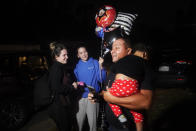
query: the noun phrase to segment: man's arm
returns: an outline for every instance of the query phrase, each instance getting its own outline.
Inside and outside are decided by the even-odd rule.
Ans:
[[[153,95],[152,90],[145,90],[143,89],[139,91],[141,92],[130,96],[124,97],[116,97],[109,93],[109,91],[102,91],[102,93],[104,100],[110,103],[113,103],[124,107],[130,109],[134,110],[138,110],[149,109],[151,105],[152,101],[152,97]]]

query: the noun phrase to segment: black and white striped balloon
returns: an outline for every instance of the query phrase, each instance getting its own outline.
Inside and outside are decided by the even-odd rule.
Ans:
[[[126,13],[122,12],[118,12],[115,20],[109,28],[108,30],[112,30],[120,26],[125,31],[126,35],[130,35],[130,34],[132,27],[133,24],[135,20],[138,15],[136,14]]]

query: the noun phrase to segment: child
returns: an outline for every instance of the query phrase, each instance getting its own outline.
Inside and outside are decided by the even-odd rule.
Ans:
[[[135,79],[130,78],[125,75],[118,73],[120,74],[117,74],[114,82],[113,83],[111,88],[109,88],[109,90],[112,95],[120,97],[132,95],[132,94],[137,93],[139,92],[138,87],[138,81]],[[113,104],[109,104],[116,117],[118,117],[119,121],[123,123],[126,122],[128,121],[122,112],[121,108],[117,105]],[[143,115],[134,111],[130,110],[130,113],[133,115],[134,119],[135,124],[136,122],[136,127],[137,131],[142,131],[143,127],[142,120],[143,122]]]

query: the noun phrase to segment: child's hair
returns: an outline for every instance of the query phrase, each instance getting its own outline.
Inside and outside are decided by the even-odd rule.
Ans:
[[[134,43],[132,48],[132,52],[131,53],[133,54],[137,51],[146,52],[148,59],[150,59],[152,52],[152,48],[148,45],[147,44],[142,42],[137,42],[139,43]]]
[[[51,42],[49,45],[49,47],[51,51],[51,55],[54,60],[55,56],[59,56],[61,52],[61,50],[66,49],[67,50],[66,46],[64,44],[54,41],[55,42]]]
[[[81,45],[78,46],[76,50],[76,54],[78,54],[79,47],[80,48],[85,48],[88,53],[87,47],[86,46],[81,44]]]

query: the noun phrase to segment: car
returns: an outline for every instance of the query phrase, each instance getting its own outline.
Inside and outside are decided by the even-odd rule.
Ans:
[[[42,51],[39,45],[0,45],[0,62],[1,60],[0,67],[0,125],[1,129],[6,130],[16,130],[22,127],[28,120],[34,111],[33,102],[33,82],[40,77],[47,71],[48,67],[48,52]]]
[[[160,51],[160,55],[158,55],[157,60],[155,71],[156,75],[155,80],[155,86],[158,87],[166,87],[164,88],[171,87],[184,87],[188,86],[191,78],[192,67],[193,56],[192,58],[191,53],[183,49],[178,48],[172,49],[174,48],[165,48],[167,49],[163,49]]]

